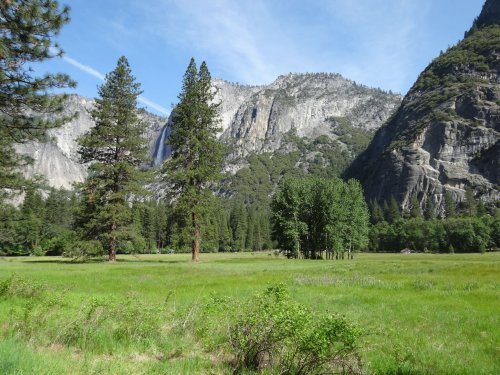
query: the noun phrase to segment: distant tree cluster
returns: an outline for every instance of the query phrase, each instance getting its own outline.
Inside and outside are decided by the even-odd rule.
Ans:
[[[45,200],[37,189],[30,187],[26,191],[23,203],[18,208],[5,204],[0,204],[0,255],[62,255],[76,238],[73,229],[73,222],[76,208],[78,204],[78,197],[74,192],[52,189],[48,191]]]
[[[269,218],[269,213],[265,211],[260,211],[251,206],[247,207],[241,200],[221,200],[214,197],[206,208],[200,224],[201,229],[200,238],[200,253],[211,252],[261,251],[273,248]],[[152,201],[147,203],[139,203],[134,206],[134,221],[140,230],[146,244],[145,252],[168,252],[171,248],[178,252],[192,252],[191,224],[184,210],[174,204],[172,205],[161,202]]]
[[[297,257],[301,256],[308,259],[327,258],[343,258],[346,251],[350,257],[353,250],[365,248],[368,238],[369,212],[363,196],[363,191],[358,181],[352,180],[345,182],[339,179],[323,179],[308,177],[309,178],[285,180],[273,197],[271,205],[273,232],[278,242],[279,247],[285,251],[290,257]]]
[[[427,198],[422,209],[416,197],[411,198],[409,209],[402,213],[395,199],[391,198],[388,202],[384,202],[382,206],[375,201],[370,203],[371,218],[372,226],[370,230],[368,249],[374,251],[399,251],[403,249],[408,249],[422,252],[426,251],[450,253],[457,252],[483,252],[489,249],[500,249],[500,208],[491,207],[487,208],[482,202],[476,200],[471,189],[467,189],[464,202],[457,205],[448,191],[444,197],[444,211],[438,215],[431,199]]]

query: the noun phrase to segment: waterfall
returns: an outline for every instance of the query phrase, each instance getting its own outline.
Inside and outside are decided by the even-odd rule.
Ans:
[[[168,130],[168,125],[165,125],[165,126],[162,131],[157,150],[154,161],[154,166],[157,166],[161,164],[164,159],[165,138],[166,138]]]

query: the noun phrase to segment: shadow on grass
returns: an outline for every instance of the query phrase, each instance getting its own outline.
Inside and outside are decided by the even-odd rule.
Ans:
[[[138,258],[136,259],[117,259],[117,263],[165,263],[169,264],[182,263],[191,263],[191,260],[183,259],[173,259],[169,260],[159,259],[142,259]]]
[[[54,259],[45,259],[41,258],[36,260],[26,259],[19,260],[20,263],[46,264],[75,264],[98,263],[103,263],[108,262],[104,259],[98,258],[87,259],[85,260],[77,259],[64,258]]]
[[[107,258],[96,258],[82,259],[58,258],[45,259],[41,258],[34,260],[30,258],[18,260],[20,259],[15,257],[9,258],[4,257],[3,260],[7,261],[11,261],[15,260],[21,263],[42,264],[109,264]],[[167,264],[186,263],[190,261],[183,259],[171,259],[167,260],[163,259],[146,259],[137,257],[134,259],[122,259],[118,258],[115,263],[117,264],[128,263],[163,263]]]

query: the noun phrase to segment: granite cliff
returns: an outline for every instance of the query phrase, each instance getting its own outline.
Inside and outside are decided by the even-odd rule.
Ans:
[[[89,130],[94,124],[88,112],[94,103],[92,99],[76,95],[69,95],[66,104],[63,115],[67,116],[76,115],[72,120],[60,127],[48,131],[49,141],[44,143],[32,142],[16,145],[16,150],[20,153],[27,155],[33,159],[33,164],[24,170],[24,174],[29,178],[39,175],[44,177],[51,187],[71,189],[73,183],[83,181],[86,175],[86,166],[79,163],[77,138]],[[149,125],[146,136],[150,144],[151,155],[155,150],[155,144],[166,119],[141,110],[141,118]]]
[[[286,152],[297,148],[290,143],[288,135],[292,133],[298,137],[313,140],[321,136],[337,139],[339,135],[339,121],[353,128],[364,130],[369,133],[380,127],[395,109],[402,99],[399,95],[360,85],[337,74],[319,73],[291,74],[278,77],[276,81],[269,85],[257,86],[248,86],[230,83],[222,80],[214,80],[213,83],[217,90],[216,100],[221,103],[221,140],[230,146],[226,169],[234,172],[240,168],[242,164],[234,164],[235,160],[243,158],[252,153],[272,153],[280,150]],[[161,141],[155,154],[156,165],[169,155],[168,147],[161,147]],[[163,131],[168,135],[168,124]]]
[[[375,136],[368,148],[350,167],[345,176],[359,178],[362,182],[368,199],[387,200],[393,195],[403,209],[408,208],[411,197],[416,195],[422,206],[428,198],[442,212],[444,194],[449,191],[458,203],[465,198],[465,190],[468,186],[475,191],[476,197],[486,202],[500,200],[500,2],[496,0],[487,0],[481,14],[463,40],[438,57],[424,70],[403,100],[402,104],[388,122],[376,132]]]
[[[292,74],[281,76],[272,84],[263,86],[246,86],[215,79],[213,83],[217,93],[216,100],[220,102],[221,140],[229,146],[230,151],[226,159],[226,171],[235,172],[247,165],[246,157],[254,153],[258,154],[279,152],[285,153],[297,150],[303,139],[310,143],[323,136],[321,143],[323,148],[331,147],[325,139],[336,141],[335,146],[349,153],[349,162],[357,153],[349,144],[349,137],[358,132],[364,132],[363,137],[371,138],[373,131],[383,124],[400,102],[401,96],[357,84],[337,74],[312,74]],[[33,158],[35,163],[24,171],[27,176],[41,175],[45,177],[49,185],[56,187],[71,188],[73,182],[83,181],[87,168],[78,162],[76,139],[94,125],[88,111],[93,106],[93,100],[76,95],[69,95],[64,115],[77,113],[77,117],[60,128],[49,130],[50,141],[46,143],[35,142],[17,145],[17,151]],[[153,165],[159,165],[169,154],[169,149],[165,142],[170,132],[167,119],[142,111],[143,120],[149,124],[147,138],[150,144]],[[305,152],[301,168],[306,168],[311,158],[317,159],[323,154],[317,147]],[[326,169],[336,163],[335,156],[322,164]],[[342,160],[344,169],[347,160]]]
[[[335,122],[331,119],[342,118],[347,119],[352,126],[369,130],[378,128],[388,118],[400,101],[400,96],[357,84],[337,74],[316,73],[318,74],[292,74],[281,76],[270,85],[262,87],[241,103],[228,124],[225,124],[222,138],[227,144],[232,144],[235,156],[245,156],[251,152],[272,152],[280,148],[286,134],[292,130],[298,136],[313,139],[323,135],[335,137]]]

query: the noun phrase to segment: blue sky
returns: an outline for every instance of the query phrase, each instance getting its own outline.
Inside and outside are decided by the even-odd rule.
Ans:
[[[206,61],[213,77],[244,84],[270,84],[278,75],[293,72],[334,72],[364,84],[404,94],[431,60],[461,38],[481,9],[484,0],[220,0],[68,0],[63,2],[71,7],[71,23],[65,26],[57,39],[65,52],[65,57],[43,64],[42,70],[64,72],[69,74],[78,82],[77,93],[91,97],[95,96],[103,74],[113,70],[119,57],[124,54],[129,60],[133,72],[144,92],[140,104],[154,112],[167,114],[177,99],[183,74],[191,57],[199,62]]]

